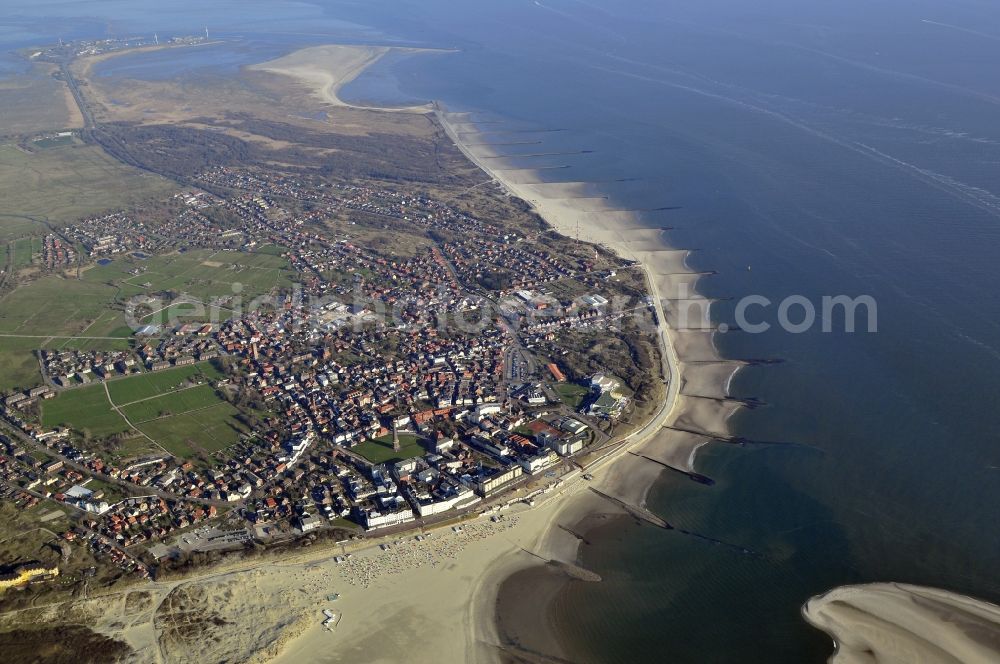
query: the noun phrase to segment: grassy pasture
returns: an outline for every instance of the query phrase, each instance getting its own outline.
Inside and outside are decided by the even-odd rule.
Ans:
[[[172,391],[192,380],[203,380],[200,364],[195,364],[154,372],[150,372],[114,380],[108,382],[108,388],[112,401],[119,406],[162,395]]]
[[[246,433],[247,429],[236,418],[239,414],[239,410],[227,402],[221,401],[213,406],[154,420],[137,425],[144,433],[152,438],[174,455],[185,458],[212,453],[226,448],[238,442],[240,433]]]
[[[60,392],[54,399],[43,402],[42,411],[42,423],[47,429],[59,426],[67,426],[76,431],[89,433],[91,436],[99,438],[131,430],[123,418],[111,408],[103,385],[98,384]]]
[[[122,412],[135,426],[163,417],[181,414],[213,406],[222,401],[210,385],[200,385],[192,388],[184,389],[157,397],[140,401],[121,407]]]
[[[175,185],[164,178],[136,170],[118,162],[95,146],[74,144],[54,146],[27,153],[10,144],[0,145],[0,200],[4,201],[3,215],[22,219],[45,220],[56,225],[71,223],[85,216],[113,209],[130,206],[154,197],[160,197],[175,189]],[[11,229],[0,223],[0,239],[12,239]]]

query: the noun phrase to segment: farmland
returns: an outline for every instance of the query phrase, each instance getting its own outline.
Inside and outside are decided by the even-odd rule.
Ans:
[[[9,144],[0,146],[0,196],[4,201],[4,208],[0,218],[0,240],[7,241],[32,230],[37,233],[45,231],[45,224],[64,225],[84,216],[115,208],[129,206],[169,192],[175,185],[161,177],[137,171],[114,160],[97,147],[77,144],[54,146],[26,153]],[[7,223],[8,219],[22,222],[12,225]]]

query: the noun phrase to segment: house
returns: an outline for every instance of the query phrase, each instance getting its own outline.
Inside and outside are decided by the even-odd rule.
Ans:
[[[322,521],[319,516],[311,515],[307,513],[302,513],[304,514],[297,519],[297,526],[303,534],[321,527]]]

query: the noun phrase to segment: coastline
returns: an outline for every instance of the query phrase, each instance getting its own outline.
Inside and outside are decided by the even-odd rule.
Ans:
[[[664,256],[673,256],[667,271],[651,269],[649,255],[641,262],[659,315],[663,373],[670,378],[664,401],[646,424],[609,448],[583,470],[573,470],[550,492],[537,496],[532,507],[521,502],[528,489],[520,489],[505,498],[510,506],[497,526],[486,514],[465,521],[466,533],[475,529],[473,540],[445,560],[431,553],[424,564],[393,570],[395,551],[379,551],[382,542],[412,550],[434,550],[448,540],[465,537],[442,525],[432,537],[416,545],[411,537],[389,536],[367,542],[354,553],[361,560],[382,560],[365,579],[364,589],[337,585],[338,603],[329,607],[345,616],[332,636],[318,620],[289,632],[271,661],[282,663],[331,661],[331,657],[352,661],[391,662],[404,657],[413,662],[464,661],[505,661],[516,658],[542,662],[562,656],[557,634],[546,619],[550,602],[568,582],[594,582],[593,574],[576,567],[583,530],[606,524],[609,511],[614,517],[627,513],[590,489],[595,488],[625,503],[642,508],[649,490],[664,471],[663,465],[627,453],[634,450],[690,473],[697,450],[711,439],[664,428],[680,417],[703,419],[682,392],[686,380],[677,347],[712,348],[709,332],[697,343],[681,338],[671,329],[659,295],[671,283],[664,273],[677,268],[677,250],[663,248]],[[639,258],[639,252],[656,252],[655,230],[626,224],[622,214],[618,227],[591,226],[588,231],[603,237],[599,240],[624,255]],[[579,212],[561,198],[545,198],[512,182],[509,190],[525,199],[556,230],[568,234]],[[497,621],[504,608],[497,600],[513,583],[519,600],[508,615],[540,617],[539,623],[528,619],[524,639],[512,640]],[[457,137],[452,123],[438,111],[438,118],[447,133],[475,164],[504,185],[508,182],[496,176]],[[306,567],[330,575],[338,569],[328,558]],[[372,628],[388,621],[394,629]],[[590,212],[605,219],[607,215],[596,209]],[[725,428],[724,419],[711,428]],[[327,649],[336,642],[336,656]],[[582,478],[584,471],[594,477],[589,481]],[[317,613],[323,605],[319,600],[313,608]],[[520,592],[529,583],[531,592]]]
[[[498,631],[496,599],[505,583],[522,571],[545,573],[551,598],[565,584],[588,576],[575,567],[581,540],[578,531],[591,527],[594,515],[627,513],[590,490],[594,487],[622,502],[643,508],[648,490],[665,470],[660,464],[627,453],[636,450],[681,470],[692,471],[696,451],[711,439],[663,428],[681,419],[708,432],[725,429],[725,419],[709,422],[718,412],[703,407],[683,392],[692,382],[710,384],[713,377],[683,363],[689,350],[714,354],[710,331],[675,329],[674,313],[663,305],[699,277],[686,267],[687,252],[666,247],[659,228],[644,227],[628,214],[611,210],[591,196],[585,209],[566,195],[573,185],[526,183],[509,174],[501,176],[459,140],[446,117],[438,115],[443,127],[474,164],[530,204],[556,231],[572,236],[579,217],[587,218],[587,239],[640,262],[658,318],[663,375],[670,378],[663,401],[645,424],[590,459],[586,471],[570,471],[557,487],[528,506],[521,502],[530,489],[523,488],[504,496],[510,505],[496,524],[486,515],[466,519],[461,534],[444,525],[433,528],[433,536],[417,542],[417,530],[369,539],[341,547],[325,546],[266,562],[234,561],[232,565],[174,581],[155,582],[142,588],[143,609],[129,611],[131,590],[86,604],[98,613],[96,630],[126,642],[142,655],[161,660],[187,658],[239,661],[322,662],[331,660],[391,662],[490,661],[524,653]],[[340,104],[335,91],[381,57],[377,52],[353,53],[338,74],[315,75],[316,63],[304,72],[280,71],[315,86],[327,102]],[[184,621],[186,597],[215,624],[212,643],[195,653],[187,642],[173,642],[167,624]],[[548,652],[558,652],[558,638],[551,630],[534,630]],[[322,626],[324,608],[341,615],[333,634]],[[549,603],[526,594],[523,599],[544,614]],[[346,562],[333,558],[348,551],[354,557]],[[430,108],[414,107],[411,112],[429,113]],[[54,606],[48,620],[58,619],[58,609]],[[592,473],[593,480],[583,480],[582,472]]]
[[[874,583],[865,585],[839,587],[811,599],[802,607],[802,616],[813,626],[829,634],[834,639],[835,651],[829,662],[833,664],[851,664],[855,662],[962,662],[966,664],[985,664],[995,661],[1000,648],[1000,606],[941,589],[894,583]]]
[[[391,112],[428,114],[433,108],[433,104],[424,104],[394,107],[372,106],[347,103],[339,97],[339,91],[384,57],[390,53],[418,54],[423,53],[446,52],[436,49],[383,46],[340,45],[324,45],[300,49],[273,60],[247,66],[248,70],[266,72],[288,76],[294,78],[313,90],[313,94],[322,101],[335,107]]]
[[[610,210],[608,204],[585,195],[582,184],[541,183],[538,171],[497,171],[491,158],[496,157],[482,141],[473,146],[461,138],[465,134],[476,136],[477,131],[458,131],[462,114],[451,114],[439,106],[435,113],[450,138],[468,158],[513,195],[525,200],[554,230],[570,237],[577,233],[589,241],[599,243],[625,258],[636,260],[644,271],[661,323],[660,333],[665,375],[670,377],[665,402],[647,425],[625,439],[619,452],[639,450],[646,456],[681,471],[693,473],[698,450],[713,438],[665,428],[675,424],[686,429],[727,436],[729,418],[741,407],[737,404],[717,400],[728,395],[730,382],[742,364],[726,361],[716,352],[711,329],[679,329],[684,320],[662,302],[691,295],[699,276],[685,264],[688,252],[670,247],[663,239],[662,229],[644,227],[634,215]],[[532,653],[565,658],[547,615],[550,605],[568,579],[555,579],[541,566],[530,560],[524,564],[491,570],[489,586],[478,601],[480,620],[492,613],[492,619],[484,628],[496,643],[517,643]],[[541,551],[551,558],[576,563],[589,530],[601,526],[610,504],[593,493],[576,491],[563,499],[546,532],[539,533]],[[633,455],[617,453],[598,462],[606,473],[596,475],[594,466],[586,467],[598,489],[636,507],[644,508],[648,493],[665,468]],[[531,633],[517,629],[510,616],[531,616],[518,621],[532,623]],[[711,303],[707,299],[696,303],[698,320],[707,320],[707,309]],[[685,364],[685,360],[698,360],[698,365]],[[528,173],[528,181],[516,176]],[[554,189],[558,195],[546,194]]]

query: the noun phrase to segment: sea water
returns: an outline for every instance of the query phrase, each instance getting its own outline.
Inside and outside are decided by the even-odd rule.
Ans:
[[[846,582],[895,581],[932,585],[1000,602],[998,509],[1000,502],[1000,391],[1000,299],[996,295],[1000,233],[1000,77],[1000,7],[968,1],[868,2],[565,0],[514,1],[376,0],[369,2],[242,3],[231,11],[182,2],[168,12],[142,1],[117,20],[122,29],[156,29],[166,23],[183,35],[211,22],[235,38],[281,45],[357,40],[458,49],[454,55],[395,59],[346,90],[386,102],[436,99],[481,121],[482,140],[505,144],[506,154],[562,153],[547,157],[510,157],[506,167],[537,168],[542,180],[593,182],[615,207],[646,210],[667,206],[674,210],[641,213],[645,225],[667,228],[665,242],[692,250],[689,265],[713,273],[698,284],[704,294],[717,298],[715,321],[732,322],[740,299],[755,294],[776,303],[795,294],[818,304],[824,295],[872,296],[877,303],[877,332],[781,331],[774,310],[756,309],[755,318],[773,324],[768,333],[729,332],[716,337],[726,357],[782,361],[744,369],[732,383],[734,396],[758,398],[765,406],[735,416],[732,433],[762,444],[713,443],[700,451],[696,469],[717,481],[708,487],[666,472],[649,494],[648,507],[678,527],[726,543],[617,522],[595,535],[581,557],[605,582],[570,585],[554,603],[554,620],[573,661],[822,662],[832,650],[828,638],[804,624],[798,609],[810,596]],[[91,17],[119,11],[118,3],[87,3]],[[43,10],[72,14],[61,2]],[[42,16],[33,3],[18,15]]]

